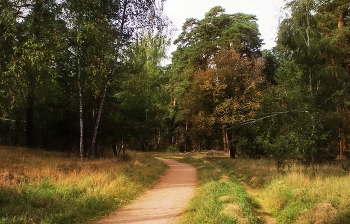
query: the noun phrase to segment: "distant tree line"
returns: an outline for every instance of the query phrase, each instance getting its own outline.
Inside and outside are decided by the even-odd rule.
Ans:
[[[80,153],[81,158],[92,157],[112,148],[116,156],[126,147],[142,151],[175,149],[182,151],[215,149],[235,151],[231,156],[268,157],[275,159],[277,167],[282,167],[287,159],[296,159],[307,165],[334,160],[337,156],[344,157],[349,150],[350,100],[350,3],[345,0],[290,0],[286,2],[276,40],[276,46],[271,50],[261,50],[262,42],[256,16],[242,13],[227,14],[221,6],[214,7],[201,19],[189,18],[183,25],[181,33],[174,42],[177,46],[170,65],[162,66],[169,43],[168,31],[171,24],[162,13],[162,2],[152,0],[132,1],[123,0],[93,1],[68,0],[64,1],[22,1],[6,0],[0,7],[0,58],[1,85],[0,108],[1,118],[0,122],[1,144],[58,149]]]

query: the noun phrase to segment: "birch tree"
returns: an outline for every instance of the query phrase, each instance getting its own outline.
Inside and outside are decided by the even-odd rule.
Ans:
[[[76,31],[76,37],[80,41],[75,43],[76,48],[74,52],[79,52],[79,70],[80,78],[78,82],[81,86],[81,98],[90,98],[93,104],[92,108],[85,103],[85,107],[90,107],[92,120],[92,124],[88,126],[85,123],[84,127],[91,127],[91,144],[88,146],[91,159],[95,157],[95,145],[104,105],[109,85],[118,76],[117,72],[124,63],[123,53],[131,42],[141,37],[145,31],[152,32],[158,32],[163,36],[168,25],[166,19],[162,14],[162,6],[163,2],[151,0],[138,1],[134,0],[108,1],[102,2],[73,0],[68,2],[68,13],[71,17],[71,23]],[[80,134],[81,138],[89,133],[84,134]],[[85,5],[82,11],[81,5]]]

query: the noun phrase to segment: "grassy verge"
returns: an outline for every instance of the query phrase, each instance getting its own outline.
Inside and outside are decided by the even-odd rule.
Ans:
[[[0,223],[82,223],[102,216],[129,202],[149,187],[166,171],[167,167],[161,162],[148,155],[135,153],[130,153],[125,159],[103,159],[82,162],[77,158],[67,158],[61,154],[44,152],[40,150],[30,150],[22,148],[0,147]]]
[[[350,176],[342,167],[340,162],[322,165],[307,170],[302,166],[293,163],[287,166],[283,173],[278,173],[273,162],[269,160],[259,159],[260,160],[242,159],[231,160],[226,157],[205,156],[198,154],[185,155],[177,158],[193,165],[198,169],[199,187],[197,192],[181,222],[184,223],[263,223],[258,211],[263,212],[277,219],[277,223],[318,223],[337,224],[350,222]],[[250,196],[242,186],[250,188]]]
[[[254,211],[258,206],[256,202],[248,195],[243,187],[239,184],[234,176],[232,176],[232,168],[234,161],[230,159],[217,157],[198,157],[194,156],[190,157],[187,156],[179,160],[188,163],[196,167],[197,171],[199,185],[195,196],[191,201],[189,206],[183,216],[182,215],[181,223],[231,223],[263,223],[262,218],[256,216]]]
[[[350,223],[350,191],[349,187],[350,179],[350,175],[339,176],[339,172],[336,176],[329,175],[325,176],[320,169],[318,173],[311,175],[294,171],[288,173],[282,177],[276,179],[266,186],[263,193],[263,196],[270,205],[280,223],[326,223],[333,224]]]

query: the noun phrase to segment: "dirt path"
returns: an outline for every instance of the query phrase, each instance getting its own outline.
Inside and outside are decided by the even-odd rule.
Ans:
[[[177,223],[184,209],[194,194],[196,185],[196,172],[195,168],[187,164],[181,163],[174,160],[166,159],[160,159],[170,167],[165,176],[163,176],[153,189],[149,190],[143,195],[142,195],[131,204],[126,206],[107,216],[101,220],[94,223],[105,224],[113,223],[124,224],[145,224],[149,223],[166,224],[170,224]]]

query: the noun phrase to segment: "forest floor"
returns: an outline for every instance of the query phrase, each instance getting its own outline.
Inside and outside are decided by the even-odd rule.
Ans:
[[[194,195],[197,182],[197,178],[196,169],[190,165],[182,163],[169,159],[160,159],[170,167],[165,176],[161,178],[154,188],[148,191],[143,195],[142,195],[132,203],[103,218],[95,223],[104,224],[113,223],[124,224],[128,223],[136,224],[140,223],[145,224],[149,223],[168,224],[177,223],[190,200]]]

